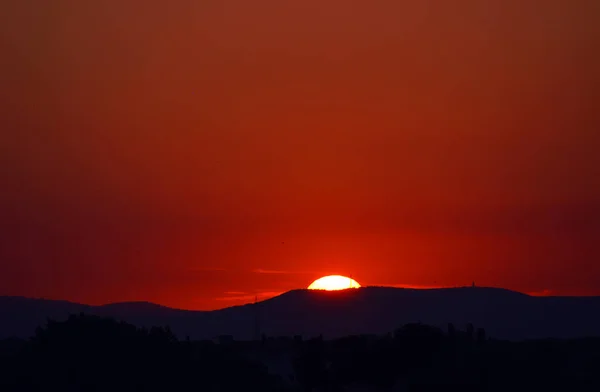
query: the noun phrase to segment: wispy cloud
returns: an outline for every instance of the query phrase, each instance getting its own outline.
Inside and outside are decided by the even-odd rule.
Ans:
[[[250,270],[236,269],[228,269],[216,267],[193,267],[189,269],[190,271],[209,272],[224,272],[237,274],[241,273],[243,274],[247,273],[266,274],[287,274],[291,275],[298,274],[314,274],[314,271],[306,271],[282,270],[272,269],[258,268]]]
[[[546,289],[539,291],[527,292],[528,295],[535,296],[551,296],[555,294],[552,290]]]
[[[293,272],[281,270],[277,270],[259,269],[255,269],[251,271],[254,273],[263,274],[289,274]]]
[[[236,269],[228,269],[216,267],[193,267],[188,270],[192,271],[213,272],[219,272],[242,273],[247,273],[249,272],[259,274],[311,274],[314,272],[306,271],[280,270],[272,269],[268,269],[258,268],[250,270]]]
[[[252,293],[234,292],[225,292],[226,296],[216,297],[215,300],[219,301],[237,303],[248,303],[253,302],[256,298],[260,301],[268,299],[283,294],[283,292],[279,291],[265,291],[263,292]]]

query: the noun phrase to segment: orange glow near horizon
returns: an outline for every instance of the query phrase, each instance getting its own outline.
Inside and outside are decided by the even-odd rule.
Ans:
[[[308,286],[308,290],[324,290],[328,291],[343,290],[353,288],[360,288],[361,286],[358,282],[351,278],[339,275],[331,275],[320,278],[316,280]]]
[[[597,0],[548,0],[543,2],[511,0],[349,2],[341,0],[251,1],[147,1],[141,13],[138,0],[112,1],[0,1],[0,154],[2,161],[0,203],[0,295],[55,299],[93,305],[120,302],[145,301],[189,310],[211,310],[260,301],[307,285],[316,278],[343,273],[362,279],[360,285],[417,288],[488,286],[544,295],[600,295],[600,189],[599,172],[600,20]]]

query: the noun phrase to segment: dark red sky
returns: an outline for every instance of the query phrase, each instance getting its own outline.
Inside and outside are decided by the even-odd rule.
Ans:
[[[119,1],[6,0],[0,3],[0,294],[57,298],[96,304],[115,301],[146,300],[184,308],[213,309],[309,285],[314,278],[333,273],[351,275],[363,285],[455,286],[476,283],[535,293],[600,294],[600,3],[596,0],[381,0],[377,1],[319,0],[241,0]]]

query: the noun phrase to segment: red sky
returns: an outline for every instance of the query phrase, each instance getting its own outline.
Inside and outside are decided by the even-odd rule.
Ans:
[[[118,301],[143,300],[189,309],[214,309],[308,285],[314,278],[333,273],[351,275],[363,285],[454,286],[476,283],[534,293],[600,295],[600,8],[598,0],[400,0],[359,1],[269,0],[140,1],[10,0],[0,3],[0,294],[66,299],[94,304]]]

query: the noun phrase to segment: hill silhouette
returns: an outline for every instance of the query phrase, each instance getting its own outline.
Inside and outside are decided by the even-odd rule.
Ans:
[[[547,338],[570,338],[600,336],[600,297],[535,297],[503,289],[473,287],[423,290],[382,287],[366,287],[358,289],[328,292],[324,291],[294,290],[265,301],[213,311],[199,311],[179,310],[144,302],[120,303],[101,306],[91,306],[67,302],[11,297],[0,297],[0,338],[33,336],[36,327],[44,323],[46,319],[65,320],[69,314],[86,313],[123,320],[139,327],[168,326],[178,338],[209,339],[221,335],[229,335],[238,340],[249,340],[255,337],[257,323],[260,333],[269,336],[295,336],[312,337],[322,335],[327,339],[350,335],[387,333],[400,325],[419,322],[443,328],[449,323],[464,326],[470,323],[486,329],[489,336],[500,339],[517,340]]]

